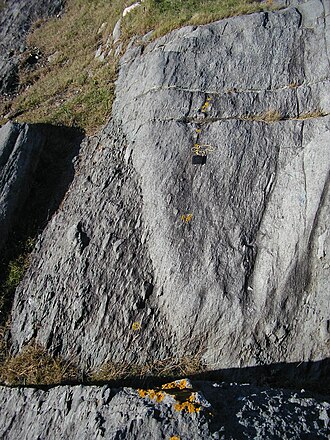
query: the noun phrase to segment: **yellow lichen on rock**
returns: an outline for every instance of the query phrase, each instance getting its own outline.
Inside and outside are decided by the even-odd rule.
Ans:
[[[151,400],[155,400],[158,404],[159,403],[164,399],[165,395],[165,393],[161,391],[156,391],[152,389],[145,390],[141,389],[139,389],[137,390],[141,398],[149,397]]]
[[[196,393],[191,393],[191,394],[188,399],[183,402],[177,402],[174,408],[177,411],[183,411],[185,410],[190,413],[195,413],[200,411],[201,407],[197,401],[196,403]]]
[[[174,399],[174,409],[177,411],[186,411],[189,413],[196,413],[201,410],[201,406],[198,401],[196,397],[197,396],[195,392],[190,392],[187,397],[187,390],[191,391],[192,387],[191,383],[187,379],[183,379],[167,383],[162,385],[161,390],[148,389],[148,390],[139,389],[137,390],[141,398],[149,397],[152,400],[158,403],[162,402],[166,395],[171,396],[172,399]]]
[[[143,398],[147,396],[148,395],[147,391],[142,389],[139,389],[137,390],[140,396],[141,397]]]
[[[190,213],[188,214],[184,214],[181,216],[181,220],[186,223],[189,223],[192,219],[193,215]]]
[[[132,327],[133,331],[137,331],[141,330],[141,323],[139,322],[134,322],[132,325]]]
[[[162,385],[162,389],[166,390],[167,389],[173,389],[177,388],[181,390],[183,389],[190,388],[191,388],[190,383],[189,385],[186,379],[182,379],[182,380],[170,382],[171,383],[164,384]]]
[[[195,404],[189,401],[186,401],[182,403],[179,402],[175,404],[174,409],[179,412],[186,410],[187,412],[192,413],[196,413],[200,411],[201,409],[202,408],[198,405],[195,405]]]
[[[201,410],[202,406],[199,401],[196,392],[192,392],[192,385],[188,379],[180,379],[172,382],[166,383],[162,385],[161,389],[156,390],[150,389],[148,390],[138,389],[139,396],[143,398],[148,397],[152,400],[158,403],[162,402],[166,396],[170,396],[173,402],[175,411],[186,411],[189,413],[197,413]]]
[[[210,104],[210,101],[212,101],[212,98],[210,97],[208,97],[205,102],[201,108],[201,112],[205,113],[209,108]]]

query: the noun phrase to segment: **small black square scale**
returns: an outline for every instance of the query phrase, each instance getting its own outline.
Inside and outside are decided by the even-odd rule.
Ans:
[[[206,155],[195,155],[193,156],[192,157],[192,164],[197,165],[204,165],[206,162]]]

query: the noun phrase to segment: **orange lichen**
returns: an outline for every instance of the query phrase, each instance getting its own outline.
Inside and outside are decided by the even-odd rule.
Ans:
[[[160,391],[161,392],[157,392],[156,395],[156,401],[159,403],[164,399],[165,395],[165,393],[164,393]]]
[[[141,389],[139,389],[137,390],[141,398],[149,397],[151,400],[155,400],[158,403],[162,402],[165,396],[165,393],[161,391],[156,391],[152,389],[145,390]]]
[[[180,437],[176,436],[172,436],[171,438],[170,436],[170,440],[180,440]]]
[[[175,411],[186,411],[189,413],[197,413],[201,410],[201,406],[197,400],[197,396],[195,392],[191,392],[192,387],[188,380],[183,379],[167,383],[162,385],[161,390],[157,390],[149,389],[148,390],[138,389],[139,396],[143,398],[148,397],[152,400],[158,403],[162,402],[166,395],[170,395],[175,400],[174,407]]]
[[[196,393],[191,393],[191,394],[186,401],[182,402],[177,402],[174,408],[177,411],[183,411],[185,410],[190,413],[195,413],[200,411],[201,410],[201,406],[197,403],[196,402]]]
[[[139,389],[137,390],[140,396],[141,397],[143,398],[147,396],[148,395],[147,391],[142,389]]]
[[[188,401],[186,401],[181,403],[179,402],[174,405],[174,409],[179,412],[186,410],[189,413],[196,413],[200,411],[201,409],[201,407],[200,406]]]
[[[188,384],[186,379],[182,379],[182,380],[170,382],[171,383],[164,384],[162,385],[162,389],[164,389],[164,390],[177,388],[181,390],[184,389],[188,388]]]

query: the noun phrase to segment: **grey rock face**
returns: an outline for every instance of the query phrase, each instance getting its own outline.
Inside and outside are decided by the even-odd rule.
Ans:
[[[0,250],[1,250],[13,225],[22,211],[22,208],[30,192],[33,175],[38,164],[40,155],[44,144],[44,138],[38,130],[31,127],[26,124],[22,125],[9,122],[0,129]]]
[[[57,14],[62,8],[64,0],[5,0],[3,9],[0,12],[0,95],[14,91],[18,84],[18,66],[21,53],[25,50],[25,38],[31,26],[37,19],[44,18]]]
[[[101,138],[92,138],[83,145],[80,160],[76,170],[75,190],[71,187],[60,209],[53,217],[37,245],[33,260],[38,268],[26,291],[34,290],[34,284],[41,273],[48,274],[30,297],[33,317],[16,321],[29,339],[35,336],[35,319],[40,323],[47,347],[60,352],[75,343],[76,354],[83,353],[84,367],[102,363],[110,354],[120,360],[127,347],[132,349],[125,354],[130,361],[139,360],[142,353],[146,361],[147,350],[154,342],[151,336],[159,334],[159,352],[170,338],[165,329],[158,329],[155,314],[147,300],[153,293],[153,270],[146,244],[147,236],[141,216],[142,197],[135,171],[130,164],[125,165],[123,158],[125,145],[122,133],[114,127],[109,127],[110,135],[105,130]],[[140,332],[132,329],[133,322],[149,321],[149,338],[141,345]],[[22,318],[26,311],[24,298],[20,296],[14,307]],[[46,307],[40,316],[33,310],[40,300],[42,305],[40,311]],[[52,240],[52,247],[44,246]],[[50,327],[42,324],[46,320]],[[60,260],[54,262],[60,254]],[[99,338],[102,332],[102,344]],[[57,235],[60,227],[61,233]]]
[[[317,397],[304,396],[304,393],[294,393],[286,391],[232,384],[215,384],[204,382],[196,385],[194,390],[187,393],[199,402],[200,411],[190,413],[186,410],[181,410],[177,405],[176,398],[166,392],[160,403],[148,396],[142,398],[137,391],[131,388],[111,389],[107,386],[101,387],[66,386],[53,388],[48,390],[0,388],[1,421],[0,435],[3,440],[12,440],[17,438],[23,433],[26,440],[41,438],[63,439],[67,438],[74,439],[163,439],[178,438],[182,440],[213,439],[233,440],[244,439],[326,439],[329,433],[330,404]]]
[[[328,357],[330,340],[328,287],[329,271],[329,139],[330,127],[328,18],[326,2],[312,1],[280,11],[232,18],[204,26],[182,28],[146,46],[130,49],[121,61],[112,121],[100,135],[85,143],[75,179],[64,203],[40,239],[29,270],[17,293],[13,309],[12,338],[17,349],[34,338],[52,350],[68,357],[73,356],[82,367],[99,365],[107,359],[126,360],[142,363],[149,359],[202,351],[209,368],[218,369],[287,362],[319,361]],[[212,147],[203,166],[192,166],[192,149],[195,143]],[[141,330],[131,329],[136,321]]]

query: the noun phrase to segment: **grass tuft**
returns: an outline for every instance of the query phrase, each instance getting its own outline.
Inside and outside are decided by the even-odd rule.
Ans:
[[[265,113],[248,115],[242,117],[243,120],[252,121],[263,122],[270,123],[277,122],[283,119],[281,114],[279,111],[270,109],[270,110],[263,112]]]
[[[132,377],[143,379],[150,377],[157,377],[161,378],[189,376],[194,374],[203,372],[205,367],[201,359],[201,354],[199,353],[195,355],[188,355],[184,357],[178,358],[173,357],[162,360],[155,360],[143,365],[139,365],[126,363],[120,363],[108,362],[99,368],[89,374],[89,380],[93,382],[99,382],[126,379]]]
[[[70,382],[75,383],[81,383],[82,376],[75,366],[73,362],[65,361],[61,358],[51,356],[44,348],[37,344],[30,344],[23,349],[22,352],[15,356],[7,355],[4,358],[4,350],[1,350],[2,354],[0,368],[0,383],[13,386],[22,385],[57,385]],[[89,384],[97,382],[105,382],[129,379],[138,379],[180,377],[187,377],[205,371],[205,367],[201,360],[201,354],[193,356],[187,356],[180,358],[169,358],[162,360],[156,360],[144,365],[131,364],[123,362],[119,363],[111,362],[107,362],[103,366],[88,373],[85,377],[84,383]],[[5,328],[0,328],[0,333],[4,332]],[[1,338],[2,344],[5,338]]]
[[[304,113],[299,114],[298,119],[301,120],[316,118],[320,117],[327,116],[327,113],[319,109],[316,110]]]
[[[77,378],[77,371],[72,363],[64,361],[58,357],[51,357],[40,345],[29,345],[23,349],[21,353],[16,356],[9,356],[0,367],[0,382],[9,385],[50,385],[63,383]]]

